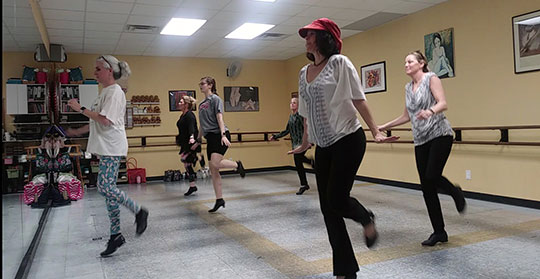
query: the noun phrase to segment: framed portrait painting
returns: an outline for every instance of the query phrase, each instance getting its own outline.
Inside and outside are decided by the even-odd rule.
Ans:
[[[169,111],[180,111],[180,109],[179,102],[182,97],[186,95],[191,97],[196,98],[195,91],[196,90],[170,90],[169,93]],[[195,111],[197,107],[195,107],[191,110]]]
[[[540,70],[540,10],[512,17],[513,42],[514,58],[514,69],[516,74]]]
[[[455,75],[454,52],[453,28],[443,30],[423,36],[424,37],[425,55],[427,59],[429,70],[435,73],[440,79],[454,77]]]
[[[224,108],[226,112],[240,112],[259,111],[259,96],[258,87],[251,86],[243,87],[235,86],[237,87],[224,87]]]
[[[367,65],[361,67],[361,80],[364,91],[366,94],[386,91],[386,74],[385,61],[379,62]]]

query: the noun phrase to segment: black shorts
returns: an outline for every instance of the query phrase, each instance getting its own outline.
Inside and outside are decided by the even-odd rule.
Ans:
[[[205,137],[205,138],[207,142],[207,154],[208,160],[211,160],[211,154],[213,153],[217,153],[223,155],[225,154],[228,148],[227,146],[222,144],[221,141],[221,134],[215,133],[208,133]],[[226,131],[225,135],[228,140],[231,141],[231,137],[229,131]]]

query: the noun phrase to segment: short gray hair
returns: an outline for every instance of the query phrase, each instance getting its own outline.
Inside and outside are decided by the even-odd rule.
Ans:
[[[115,57],[111,55],[102,55],[95,60],[103,62],[105,68],[114,70],[113,71],[113,76],[115,80],[122,79],[124,79],[130,76],[131,72],[129,65],[124,61],[120,61]]]

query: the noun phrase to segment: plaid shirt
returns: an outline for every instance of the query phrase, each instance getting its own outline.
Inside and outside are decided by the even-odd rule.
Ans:
[[[292,144],[293,149],[301,145],[303,136],[304,128],[304,118],[297,113],[295,113],[290,115],[287,125],[286,129],[278,134],[274,134],[273,137],[276,139],[283,137],[290,133]]]

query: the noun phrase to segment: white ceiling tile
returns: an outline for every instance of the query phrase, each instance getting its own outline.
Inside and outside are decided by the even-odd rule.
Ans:
[[[194,49],[180,49],[171,53],[171,56],[180,57],[195,57],[200,51],[200,49],[196,50],[198,49],[192,50]],[[196,86],[194,83],[193,88]],[[216,57],[218,57],[217,55]]]
[[[85,36],[85,38],[91,38],[110,39],[117,39],[120,37],[121,33],[122,32],[112,32],[100,31],[90,30],[86,30],[84,34]]]
[[[61,37],[80,37],[82,38],[84,34],[83,30],[79,30],[61,29],[56,29],[48,28],[48,35],[52,37],[52,36]]]
[[[322,1],[316,4],[319,6],[340,8],[351,9],[358,9],[376,11],[381,11],[392,6],[397,4],[401,2],[400,0],[334,0],[330,1]]]
[[[404,0],[402,1],[411,2],[419,2],[424,3],[437,4],[448,1],[449,0]]]
[[[227,6],[222,9],[225,11],[238,12],[250,14],[254,14],[263,13],[279,15],[288,15],[292,16],[297,14],[309,7],[308,5],[292,4],[281,4],[277,2],[272,3],[270,2],[250,1],[238,0],[232,0]]]
[[[13,34],[14,39],[19,43],[19,42],[32,43],[41,43],[41,39],[40,35],[27,35]]]
[[[124,27],[124,25],[120,24],[102,23],[88,22],[85,25],[85,30],[103,31],[114,32],[119,32],[123,31]]]
[[[156,37],[158,35],[154,34],[143,34],[133,33],[123,32],[120,37],[120,40],[123,41],[140,41],[149,42],[153,41]]]
[[[183,2],[180,0],[137,0],[136,3],[141,4],[162,5],[165,6],[178,6],[178,5]]]
[[[189,37],[183,36],[158,35],[152,42],[151,47],[168,48],[175,48],[179,46],[181,44],[188,40]]]
[[[54,44],[78,44],[82,45],[83,39],[82,37],[63,37],[50,36],[49,38],[51,43]]]
[[[83,11],[85,10],[85,6],[86,0],[41,0],[43,1],[39,1],[39,4],[42,9],[53,9],[62,10],[79,11]]]
[[[45,24],[48,28],[61,29],[82,30],[84,29],[84,22],[80,21],[71,21],[59,20],[45,19]]]
[[[94,47],[102,45],[103,46],[112,47],[110,46],[114,47],[116,46],[118,42],[118,37],[117,39],[113,39],[93,38],[84,38],[84,42],[85,46],[90,46]]]
[[[287,25],[291,25],[298,26],[299,29],[304,26],[308,24],[317,19],[319,18],[315,17],[308,17],[298,16],[294,16],[282,23],[283,24]]]
[[[116,49],[113,54],[116,55],[129,55],[138,56],[142,56],[144,50],[140,50],[124,49]]]
[[[134,5],[135,4],[129,3],[111,2],[107,2],[95,0],[87,0],[87,7],[86,11],[89,12],[107,13],[130,14],[131,11]]]
[[[215,9],[220,10],[230,3],[232,1],[228,0],[186,0],[179,6],[182,8],[186,8],[207,9]]]
[[[122,14],[100,13],[88,12],[87,11],[85,20],[88,22],[107,23],[121,24],[125,24],[127,22],[128,16],[127,14]]]
[[[3,21],[7,27],[33,27],[37,28],[37,26],[33,18],[16,18],[18,17],[10,18],[5,18],[4,16]]]
[[[9,17],[28,18],[33,18],[33,16],[31,8],[27,8],[11,6],[4,6],[2,10],[2,17]]]
[[[402,2],[383,10],[384,12],[399,13],[403,13],[410,14],[429,7],[435,4],[416,2],[406,2],[404,1]]]
[[[175,11],[176,12],[170,16],[173,17],[190,18],[195,19],[205,19],[207,20],[211,18],[219,12],[219,10],[207,9],[184,8],[179,8]]]
[[[90,46],[86,47],[85,45],[84,49],[84,53],[88,53],[103,54],[109,54],[114,52],[115,48],[116,47],[102,46]]]
[[[129,41],[123,40],[125,41],[119,41],[117,47],[117,48],[128,49],[145,50],[151,43],[151,41]]]
[[[299,26],[293,25],[289,25],[281,24],[272,28],[272,31],[268,31],[272,33],[289,34],[297,34],[297,33],[300,28]]]
[[[134,15],[130,15],[127,21],[127,24],[144,25],[157,26],[161,28],[165,26],[170,20],[170,18],[168,17],[154,17],[146,16]]]
[[[25,8],[30,8],[30,4],[28,0],[2,0],[2,6],[18,7]]]
[[[72,11],[60,10],[46,9],[42,9],[43,18],[46,20],[59,20],[80,21],[84,21],[84,12],[80,11]]]
[[[131,14],[136,15],[154,16],[159,17],[171,17],[174,13],[176,11],[176,7],[170,6],[161,6],[147,5],[135,4],[135,5],[131,13]]]
[[[328,17],[330,18],[329,14],[333,14],[340,10],[339,8],[329,7],[325,7],[313,6],[306,9],[299,13],[298,12],[298,16],[307,17],[316,17],[314,18]]]
[[[30,35],[38,35],[40,34],[38,28],[36,27],[10,27],[8,32],[13,34]]]
[[[376,13],[378,12],[366,10],[348,9],[344,9],[340,8],[334,13],[328,16],[328,18],[330,18],[334,20],[343,19],[347,20],[351,20],[354,22],[363,19]]]

